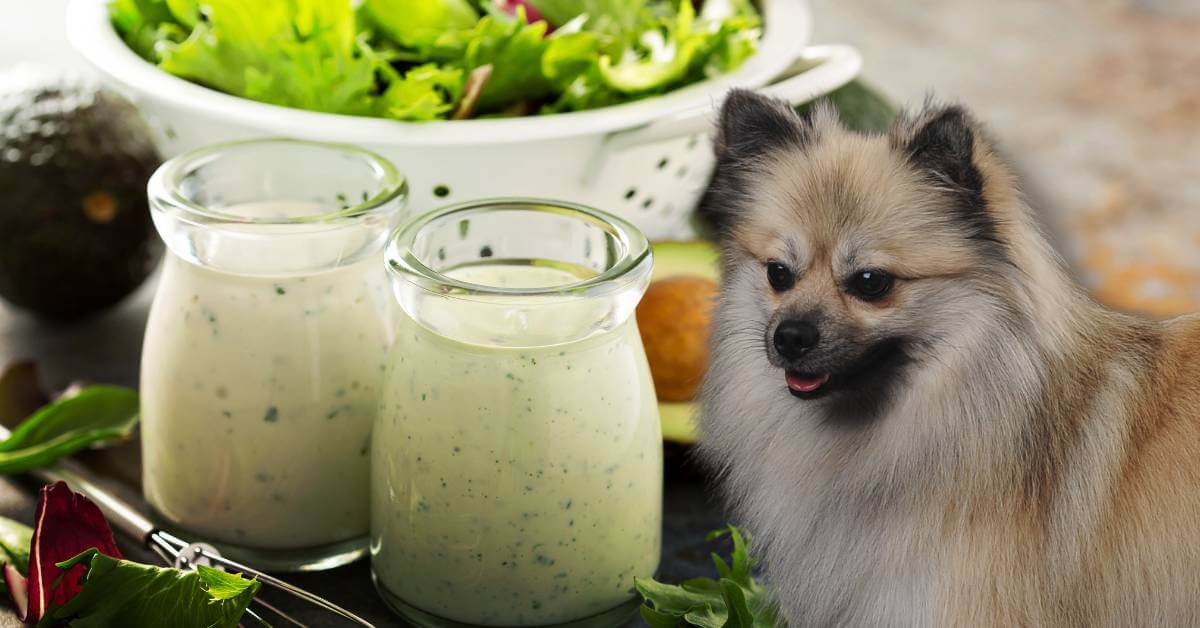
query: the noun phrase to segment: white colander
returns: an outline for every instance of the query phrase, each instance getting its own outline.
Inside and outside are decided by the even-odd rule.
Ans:
[[[708,134],[714,113],[729,87],[753,88],[799,104],[838,88],[858,75],[862,59],[853,48],[837,45],[807,47],[812,19],[805,0],[762,0],[765,30],[759,52],[735,72],[658,97],[591,111],[519,118],[413,123],[311,112],[269,105],[228,95],[169,75],[137,56],[121,41],[108,20],[105,0],[73,0],[68,11],[68,32],[73,45],[119,90],[137,103],[155,130],[164,157],[220,141],[272,136],[351,143],[374,150],[393,161],[410,182],[410,209],[421,212],[451,202],[498,196],[538,196],[568,200],[604,209],[629,219],[653,239],[686,238],[693,234],[689,219],[714,166]]]

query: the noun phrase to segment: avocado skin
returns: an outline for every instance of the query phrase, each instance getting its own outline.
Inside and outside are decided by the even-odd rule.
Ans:
[[[150,130],[132,103],[84,78],[18,68],[0,76],[0,297],[47,320],[64,321],[78,320],[114,304],[137,288],[153,270],[163,251],[151,221],[146,194],[147,180],[161,161],[151,139]]]

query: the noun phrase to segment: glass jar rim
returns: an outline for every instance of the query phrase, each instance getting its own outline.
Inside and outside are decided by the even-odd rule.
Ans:
[[[337,223],[390,209],[392,201],[407,197],[407,180],[390,161],[377,153],[351,144],[312,141],[280,137],[229,141],[205,146],[185,152],[166,161],[152,174],[147,186],[152,208],[159,210],[167,209],[184,216],[210,223],[266,225],[280,225]],[[220,157],[223,152],[271,145],[309,147],[355,156],[372,170],[379,184],[374,194],[356,204],[331,211],[299,216],[277,217],[248,216],[217,210],[194,202],[180,192],[180,183],[185,175]]]
[[[532,197],[500,197],[463,202],[432,210],[396,229],[386,248],[386,263],[389,273],[425,289],[445,296],[488,297],[590,296],[616,289],[639,277],[627,277],[651,257],[650,243],[641,231],[630,222],[610,213],[584,205],[562,200]],[[503,209],[548,212],[584,221],[606,231],[620,244],[621,250],[616,262],[595,276],[580,281],[547,287],[513,288],[474,283],[453,278],[430,267],[412,250],[417,235],[435,222],[454,220],[476,212]]]

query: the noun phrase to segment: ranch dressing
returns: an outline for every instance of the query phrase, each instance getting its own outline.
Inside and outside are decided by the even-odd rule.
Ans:
[[[426,314],[457,337],[440,334],[404,315],[385,378],[383,399],[372,442],[372,566],[383,596],[433,615],[463,623],[493,626],[529,626],[563,623],[603,612],[631,599],[634,577],[652,576],[659,562],[662,470],[659,418],[648,366],[633,317],[600,334],[565,343],[530,347],[495,346],[487,338],[531,334],[551,337],[608,306],[599,300],[582,309],[560,308],[545,317],[499,316],[466,298],[438,300]],[[580,281],[580,274],[557,268],[492,264],[463,267],[446,273],[449,277],[476,284],[514,288],[557,286]]]
[[[366,532],[369,439],[379,394],[384,353],[390,342],[390,331],[378,312],[387,296],[381,260],[375,258],[317,276],[258,278],[230,276],[169,256],[148,325],[141,381],[145,496],[163,517],[207,538],[259,548],[300,548],[358,537]]]
[[[143,491],[161,526],[213,544],[228,555],[267,570],[329,569],[366,554],[369,528],[369,435],[378,404],[386,352],[394,336],[394,305],[383,264],[383,245],[401,215],[406,187],[403,178],[387,160],[354,146],[285,139],[264,139],[217,144],[178,155],[159,167],[147,184],[152,219],[168,250],[146,327],[141,366],[141,423]]]

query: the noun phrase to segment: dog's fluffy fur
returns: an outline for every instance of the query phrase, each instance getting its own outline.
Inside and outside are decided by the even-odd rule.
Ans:
[[[1069,279],[1016,188],[1013,175],[974,120],[961,107],[928,105],[916,115],[901,115],[887,134],[865,135],[845,131],[828,106],[801,117],[786,104],[737,90],[723,107],[717,135],[718,167],[703,210],[718,223],[723,254],[723,281],[713,329],[712,360],[702,392],[702,457],[721,482],[734,516],[748,527],[785,616],[796,626],[1069,626],[1200,625],[1200,320],[1147,321],[1111,312],[1090,301]],[[779,321],[799,317],[816,321],[822,339],[800,362],[780,356],[771,339]],[[881,269],[897,277],[890,294],[869,303],[846,292],[844,278],[861,269]],[[828,394],[810,400],[791,395],[784,376],[787,369],[833,373]],[[794,287],[772,290],[765,265],[773,260],[795,271]]]

